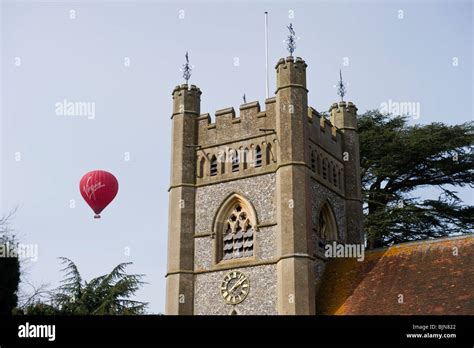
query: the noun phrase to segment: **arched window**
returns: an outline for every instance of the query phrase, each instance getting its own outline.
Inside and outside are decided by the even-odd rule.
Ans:
[[[218,157],[218,161],[220,164],[220,174],[225,174],[226,168],[226,163],[227,163],[226,159],[226,155],[225,151],[221,150]]]
[[[342,173],[342,169],[340,169],[338,173],[338,186],[341,190],[342,188],[342,182],[343,178]]]
[[[239,158],[239,154],[238,150],[231,150],[232,156],[232,172],[240,171],[239,170],[240,161]]]
[[[337,241],[338,235],[337,226],[333,211],[329,203],[330,202],[325,202],[321,207],[318,218],[318,235],[320,243],[319,242],[320,247],[324,248],[324,245],[328,243],[333,241]]]
[[[248,152],[249,152],[248,148],[245,148],[243,151],[243,168],[245,171],[248,167]]]
[[[330,183],[332,182],[333,167],[333,163],[331,162],[329,162],[328,165],[328,176],[327,178]]]
[[[256,224],[257,224],[254,210],[250,204],[239,195],[235,194],[228,198],[217,214],[215,218],[213,230],[217,236],[217,250],[216,254],[217,258],[217,262],[221,261],[251,257],[254,255],[254,237]]]
[[[205,157],[202,157],[199,162],[198,176],[201,178],[203,178],[205,175],[204,171],[205,165]]]
[[[328,176],[328,162],[326,158],[324,158],[322,162],[322,175],[323,179],[327,180]]]
[[[255,167],[260,167],[262,164],[262,153],[261,148],[258,144],[255,149]]]
[[[269,142],[266,146],[266,165],[270,165],[272,161],[272,147],[270,143]]]
[[[212,176],[216,176],[217,174],[217,158],[214,154],[211,159],[210,166],[210,175]]]
[[[321,159],[321,155],[318,155],[317,158],[317,171],[318,175],[321,175],[322,174],[321,161],[322,161]]]
[[[311,170],[314,172],[316,171],[316,166],[315,151],[314,151],[310,149],[311,153],[310,151]]]
[[[243,208],[241,204],[237,203],[228,218],[226,222],[223,238],[223,260],[233,259],[252,256],[253,254],[253,227],[251,223],[247,212]]]
[[[338,177],[337,170],[336,166],[333,166],[333,174],[332,172],[333,185],[337,187],[338,185]]]

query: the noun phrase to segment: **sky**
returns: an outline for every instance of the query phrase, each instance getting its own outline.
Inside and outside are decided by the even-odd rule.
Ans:
[[[326,111],[338,98],[335,87],[341,69],[347,88],[346,100],[353,101],[361,112],[392,103],[413,103],[420,111],[412,114],[411,123],[443,122],[456,125],[473,119],[473,3],[469,1],[139,1],[5,1],[1,2],[0,100],[1,104],[0,215],[17,208],[11,224],[23,244],[38,245],[38,259],[27,261],[25,279],[36,285],[48,282],[53,289],[62,278],[59,257],[64,256],[74,260],[85,280],[104,274],[121,262],[134,262],[127,271],[145,274],[146,285],[137,293],[137,299],[149,302],[149,313],[164,313],[168,217],[168,199],[172,100],[171,93],[175,85],[183,83],[181,69],[187,50],[193,67],[191,82],[203,90],[201,112],[213,114],[217,110],[232,106],[238,111],[244,92],[248,102],[258,100],[263,108],[265,92],[264,10],[269,12],[269,59],[270,95],[275,94],[275,62],[289,53],[285,50],[286,27],[291,21],[298,37],[295,55],[306,59],[309,103],[319,111]],[[84,173],[95,169],[108,170],[117,177],[120,186],[118,196],[103,213],[101,219],[93,219],[93,213],[80,196],[79,181]],[[64,101],[88,103],[90,110],[62,113],[59,107]],[[472,204],[472,197],[463,189],[460,196]]]

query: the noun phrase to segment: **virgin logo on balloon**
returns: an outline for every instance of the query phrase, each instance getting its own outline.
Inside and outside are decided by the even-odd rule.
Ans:
[[[100,182],[98,182],[92,185],[90,183],[92,179],[92,176],[89,176],[87,180],[86,184],[83,189],[89,200],[92,196],[94,200],[96,199],[95,194],[95,192],[99,189],[106,186]]]
[[[106,171],[96,170],[87,173],[83,176],[80,182],[80,191],[83,198],[95,213],[94,218],[101,218],[100,213],[110,204],[117,194],[118,190],[118,182],[114,175]]]

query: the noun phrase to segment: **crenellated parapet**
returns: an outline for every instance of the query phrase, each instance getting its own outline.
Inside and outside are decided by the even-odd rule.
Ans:
[[[311,142],[324,149],[334,157],[342,161],[342,139],[343,135],[340,130],[333,125],[330,120],[322,115],[313,108],[309,106],[308,111],[309,138]]]
[[[265,110],[262,111],[258,101],[248,103],[240,105],[238,116],[233,107],[222,109],[215,112],[215,122],[211,123],[211,118],[208,113],[200,115],[197,119],[198,121],[198,144],[203,147],[216,146],[222,144],[238,141],[244,139],[259,137],[263,137],[268,133],[262,129],[273,129],[275,126],[275,98],[268,98],[265,103]]]
[[[313,176],[320,182],[329,188],[344,195],[344,182],[343,178],[344,174],[343,151],[343,135],[340,130],[335,127],[329,120],[314,109],[314,108],[310,107],[308,109],[309,143],[309,164]]]
[[[199,115],[196,119],[198,128],[196,153],[196,184],[206,184],[218,181],[229,180],[238,176],[252,175],[277,169],[277,158],[276,154],[279,148],[279,135],[276,131],[276,98],[268,98],[265,103],[265,109],[262,110],[258,101],[251,102],[240,105],[238,115],[233,107],[221,109],[215,112],[215,122],[211,122],[211,117],[209,113]],[[340,102],[332,105],[329,110],[331,121],[312,107],[308,107],[306,120],[308,129],[308,147],[307,164],[312,170],[314,177],[331,189],[344,195],[344,132],[331,122],[339,122],[339,126],[351,127],[349,116],[355,115],[357,110],[353,103]],[[341,124],[340,119],[346,122]]]
[[[186,114],[199,115],[200,111],[200,97],[202,93],[200,89],[194,85],[183,84],[175,87],[172,93],[173,99],[173,112],[172,117],[177,114]]]
[[[307,65],[303,59],[299,57],[295,58],[291,56],[290,57],[282,58],[278,61],[275,68],[277,73],[277,89],[275,93],[278,93],[279,90],[289,87],[298,87],[306,89],[306,69]]]
[[[307,63],[299,57],[287,57],[279,60],[275,67],[277,87],[274,97],[266,99],[263,108],[257,100],[243,104],[237,109],[230,107],[215,111],[213,123],[210,113],[200,113],[201,90],[194,85],[183,84],[175,87],[173,91],[174,152],[173,161],[173,184],[177,185],[181,183],[203,185],[271,172],[288,165],[303,165],[310,169],[311,176],[325,186],[341,195],[358,200],[360,189],[354,179],[360,175],[358,167],[357,108],[352,102],[340,102],[332,104],[329,110],[329,117],[319,113],[315,108],[308,106],[306,80]]]
[[[329,110],[331,117],[331,122],[339,129],[350,129],[357,130],[357,107],[351,102],[340,101],[342,102],[332,104]]]

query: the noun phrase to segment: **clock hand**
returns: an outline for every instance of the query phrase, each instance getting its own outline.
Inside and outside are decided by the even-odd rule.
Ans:
[[[229,290],[229,292],[230,292],[245,281],[245,278],[242,278],[242,279],[235,283]]]

